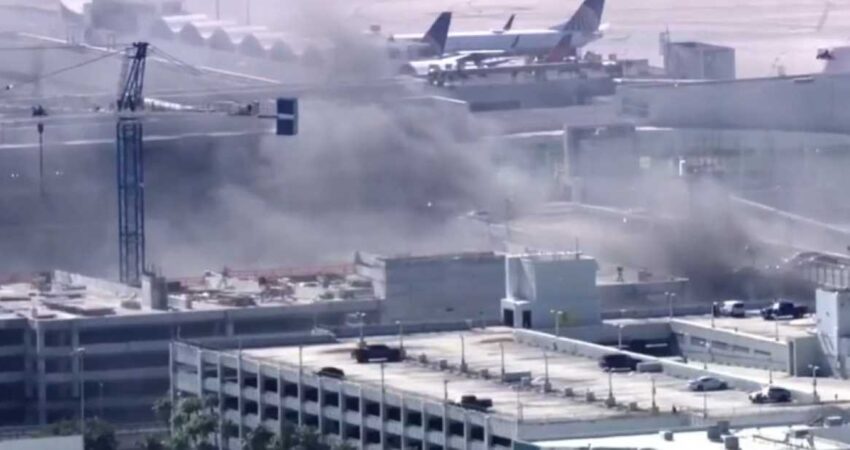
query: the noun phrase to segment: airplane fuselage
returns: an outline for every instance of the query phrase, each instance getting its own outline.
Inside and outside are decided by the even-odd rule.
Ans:
[[[601,37],[597,31],[593,33],[547,29],[534,29],[530,30],[520,30],[477,32],[455,32],[449,33],[446,42],[445,53],[501,50],[508,54],[523,55],[536,55],[546,53],[556,46],[566,34],[571,34],[572,45],[577,48],[585,45]],[[397,35],[392,38],[397,42],[411,43],[421,41],[422,35]]]

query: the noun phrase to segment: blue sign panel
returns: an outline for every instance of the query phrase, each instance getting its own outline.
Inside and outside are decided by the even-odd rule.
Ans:
[[[277,98],[276,117],[276,134],[284,136],[293,136],[298,134],[298,98]]]

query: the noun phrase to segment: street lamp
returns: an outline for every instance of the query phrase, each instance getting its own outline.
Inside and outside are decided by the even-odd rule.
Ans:
[[[404,351],[404,329],[403,324],[401,321],[397,321],[395,322],[398,327],[399,339],[399,348]]]
[[[670,292],[666,292],[665,295],[668,299],[669,317],[671,321],[674,316],[674,302],[676,295],[675,293]]]
[[[621,323],[617,325],[618,333],[618,350],[622,349],[623,347],[623,331],[624,325]]]
[[[549,312],[555,316],[555,335],[556,337],[560,337],[560,326],[564,312],[560,310],[554,310],[554,309]]]
[[[817,391],[817,373],[820,367],[816,365],[808,365],[812,372],[812,382],[813,396],[813,400],[815,403],[819,402],[819,399]]]
[[[652,407],[652,412],[657,412],[658,410],[657,404],[656,401],[656,381],[654,376],[652,377],[651,378],[651,385]]]
[[[718,305],[716,301],[712,303],[711,320],[711,327],[715,329],[715,320],[717,313],[717,309]]]
[[[780,340],[779,337],[779,322],[775,317],[774,320],[774,337],[777,342]]]
[[[357,312],[353,315],[359,319],[359,345],[361,348],[365,346],[364,327],[366,314],[363,312]]]
[[[504,344],[500,342],[499,344],[500,350],[500,358],[501,366],[500,364],[501,372],[501,379],[504,381],[506,371],[505,368],[505,359],[504,348]]]
[[[79,377],[80,411],[80,431],[81,435],[85,436],[85,392],[84,369],[84,357],[86,350],[84,347],[78,347],[71,353],[79,359]]]
[[[544,392],[548,392],[551,390],[551,386],[549,376],[549,372],[548,357],[547,352],[543,349],[544,367],[544,387],[543,385]]]
[[[38,122],[37,127],[39,146],[39,193],[42,197],[44,194],[44,147],[43,142],[44,126],[43,122]]]
[[[460,368],[461,372],[466,372],[467,368],[467,366],[465,356],[465,342],[463,334],[459,335],[460,339],[461,347],[461,359]]]

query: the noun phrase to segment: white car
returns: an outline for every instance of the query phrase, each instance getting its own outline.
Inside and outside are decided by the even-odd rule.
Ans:
[[[735,300],[723,301],[719,313],[724,316],[735,317],[745,317],[746,313],[745,306],[743,302]]]
[[[707,376],[703,376],[698,378],[690,380],[687,385],[688,389],[692,391],[709,391],[724,390],[728,388],[727,383],[714,377]]]

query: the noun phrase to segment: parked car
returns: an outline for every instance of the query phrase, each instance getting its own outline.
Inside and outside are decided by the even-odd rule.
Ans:
[[[492,399],[488,398],[484,398],[473,395],[463,395],[460,400],[460,406],[464,408],[469,409],[485,412],[493,407],[493,403]]]
[[[690,380],[687,385],[688,389],[692,391],[711,391],[724,390],[728,388],[727,383],[714,377],[708,376],[703,376],[698,378]]]
[[[328,366],[330,367],[324,367],[320,369],[317,373],[318,376],[322,377],[340,379],[345,379],[345,374],[343,370],[338,368]]]
[[[744,303],[740,301],[734,300],[729,300],[723,302],[720,308],[720,314],[724,316],[741,318],[746,316],[746,312]]]
[[[799,306],[789,301],[778,301],[760,311],[762,316],[765,320],[775,320],[785,318],[793,318],[795,319],[803,317],[808,312],[808,308],[805,306]]]
[[[775,386],[767,386],[760,390],[749,394],[749,398],[751,402],[756,404],[773,403],[786,403],[792,400],[792,393],[787,389]]]
[[[642,361],[625,354],[615,353],[612,354],[608,354],[601,357],[598,363],[599,367],[606,371],[636,371],[637,365]]]
[[[403,358],[403,350],[397,348],[393,348],[383,344],[376,344],[372,345],[367,345],[354,349],[351,353],[352,358],[356,360],[359,363],[364,363],[376,361],[397,362],[401,361]]]

